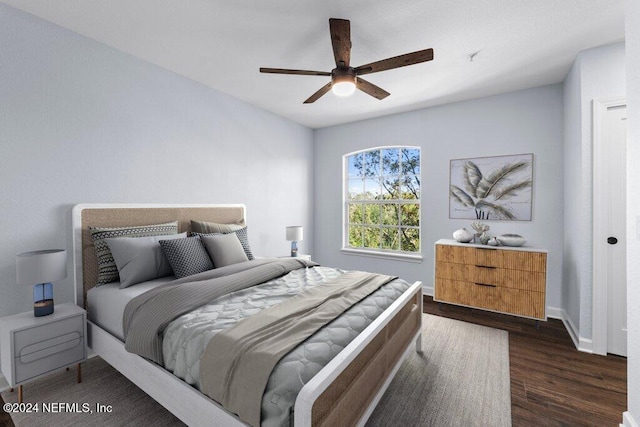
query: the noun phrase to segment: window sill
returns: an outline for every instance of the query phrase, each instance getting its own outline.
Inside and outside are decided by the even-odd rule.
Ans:
[[[422,254],[409,254],[388,252],[369,250],[356,249],[348,248],[342,248],[341,252],[347,255],[363,256],[377,258],[381,258],[401,261],[408,262],[418,263],[422,263],[423,259]]]

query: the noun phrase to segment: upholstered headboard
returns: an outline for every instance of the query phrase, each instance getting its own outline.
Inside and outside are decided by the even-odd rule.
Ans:
[[[75,302],[78,306],[85,307],[86,292],[96,285],[98,266],[92,239],[88,227],[113,227],[147,225],[178,221],[178,232],[190,231],[190,221],[194,220],[229,224],[233,223],[246,224],[246,209],[244,204],[203,205],[97,204],[81,204],[74,206],[72,212]]]

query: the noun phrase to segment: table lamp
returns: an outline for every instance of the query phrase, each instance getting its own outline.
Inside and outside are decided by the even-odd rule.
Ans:
[[[39,317],[49,315],[54,312],[53,290],[53,286],[51,282],[63,279],[67,277],[67,254],[66,250],[60,249],[53,249],[21,253],[16,256],[16,269],[17,283],[20,285],[33,285],[34,311],[34,316]]]
[[[291,257],[297,257],[298,250],[297,246],[297,242],[303,240],[303,226],[286,226],[286,240],[291,242]]]

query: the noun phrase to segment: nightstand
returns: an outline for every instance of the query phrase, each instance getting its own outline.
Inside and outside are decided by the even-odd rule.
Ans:
[[[78,368],[77,381],[81,383],[81,370],[80,363],[86,360],[87,355],[86,334],[86,311],[72,303],[56,305],[54,313],[48,316],[34,317],[33,311],[0,318],[0,367],[3,374],[12,388],[18,386],[18,402],[22,404],[22,384],[55,370],[77,364]]]

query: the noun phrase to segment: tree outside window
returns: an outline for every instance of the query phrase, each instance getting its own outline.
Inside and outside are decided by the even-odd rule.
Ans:
[[[369,249],[379,251],[407,253],[416,253],[420,251],[420,149],[416,147],[385,147],[345,155],[346,169],[345,183],[346,187],[346,196],[345,205],[347,221],[346,228],[346,248]]]

